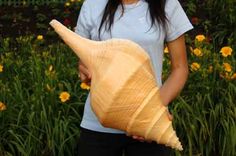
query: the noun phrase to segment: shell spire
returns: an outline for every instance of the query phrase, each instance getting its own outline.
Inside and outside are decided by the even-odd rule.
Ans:
[[[84,38],[77,34],[72,31],[56,20],[54,19],[48,24],[50,24],[63,40],[75,53],[79,58],[83,60],[83,62],[88,68],[92,63],[90,62],[93,54],[91,50],[91,48],[95,47],[95,46],[97,42]]]

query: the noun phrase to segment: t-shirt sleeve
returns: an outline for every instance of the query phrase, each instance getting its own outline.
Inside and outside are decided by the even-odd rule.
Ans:
[[[81,8],[78,18],[75,30],[75,34],[76,33],[86,38],[91,38],[91,34],[90,34],[92,27],[91,10],[90,3],[89,5],[89,0],[85,0]]]
[[[172,41],[176,39],[183,34],[188,31],[192,29],[193,27],[188,18],[181,5],[178,0],[167,0],[165,10],[168,21],[167,22],[166,35],[165,39],[168,43],[168,41]]]

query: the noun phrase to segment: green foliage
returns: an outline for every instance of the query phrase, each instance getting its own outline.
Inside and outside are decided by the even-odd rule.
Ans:
[[[234,0],[205,0],[201,1],[195,0],[186,1],[184,0],[184,6],[186,10],[194,25],[195,23],[195,28],[204,31],[206,35],[207,35],[218,44],[222,45],[223,44],[235,44],[236,40],[236,10],[235,5],[236,7],[236,1]]]
[[[14,6],[29,5],[47,5],[53,3],[62,3],[66,1],[67,0],[0,0],[0,5],[5,5]]]
[[[206,1],[206,7],[207,15],[208,17],[211,22],[211,28],[210,32],[214,32],[211,34],[218,42],[219,43],[227,43],[229,37],[230,38],[234,38],[235,40],[236,36],[235,34],[236,32],[236,15],[235,17],[236,12],[235,5],[236,5],[236,1],[232,0],[221,0],[217,1],[209,0],[211,1]]]
[[[13,41],[8,38],[1,40],[0,65],[3,65],[3,70],[0,74],[0,101],[4,103],[7,109],[0,112],[0,131],[1,135],[0,140],[0,155],[23,155],[27,156],[32,155],[36,156],[57,155],[75,155],[75,148],[77,140],[79,136],[79,127],[83,105],[87,92],[80,89],[80,82],[77,75],[77,59],[69,49],[65,45],[60,43],[47,46],[43,46],[43,40],[38,40],[31,36],[20,37]],[[60,101],[59,96],[62,91],[67,91],[70,95],[70,99],[64,103]],[[16,44],[17,46],[11,47],[11,44]]]
[[[52,31],[47,31],[51,29],[48,23],[53,19],[57,19],[62,23],[72,29],[76,26],[76,22],[83,0],[71,0],[69,1],[63,1],[63,3],[57,3],[57,1],[52,1],[46,5],[28,5],[28,2],[24,5],[16,6],[12,5],[8,6],[8,5],[1,6],[0,19],[0,36],[7,37],[14,37],[24,35],[29,35],[33,33],[36,34],[48,35]],[[9,26],[12,29],[9,32]]]
[[[235,130],[236,117],[235,106],[235,101],[234,97],[236,93],[236,86],[230,82],[224,89],[219,89],[221,98],[218,103],[214,94],[215,93],[210,92],[203,94],[200,92],[196,92],[195,95],[179,97],[174,103],[173,106],[176,121],[176,125],[179,132],[182,136],[183,140],[185,143],[185,148],[184,155],[223,155],[221,156],[227,155],[234,156],[236,151],[235,136],[234,132]],[[215,87],[221,87],[220,85]]]
[[[172,155],[188,155],[190,156],[195,155],[212,156],[210,155],[219,156],[234,156],[236,153],[236,138],[235,134],[236,116],[236,105],[235,107],[236,99],[235,100],[236,92],[236,71],[235,48],[230,55],[224,55],[224,50],[216,48],[213,44],[206,40],[200,41],[197,38],[200,36],[196,36],[196,39],[192,40],[187,37],[189,47],[187,47],[190,72],[189,78],[183,91],[179,97],[171,104],[171,108],[174,115],[174,121],[177,131],[180,136],[181,140],[184,144],[184,152],[176,152]],[[169,60],[169,55],[165,54],[164,66],[167,67]],[[193,66],[193,62],[199,64],[199,67]],[[164,73],[168,73],[169,69],[165,68]],[[229,66],[223,66],[227,62]]]

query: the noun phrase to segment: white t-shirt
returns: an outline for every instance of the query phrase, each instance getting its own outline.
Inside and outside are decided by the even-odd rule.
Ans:
[[[112,38],[119,38],[128,39],[138,43],[141,47],[145,49],[150,56],[154,70],[155,75],[158,86],[162,84],[161,78],[162,72],[163,56],[164,42],[166,42],[174,40],[187,31],[193,28],[180,4],[177,0],[166,0],[165,10],[168,21],[166,30],[164,30],[160,27],[154,25],[150,29],[151,23],[150,15],[148,9],[148,4],[144,0],[140,0],[136,4],[132,4],[124,5],[124,13],[121,18],[122,9],[120,5],[115,13],[114,22],[111,31],[111,33],[103,30],[102,28],[101,35],[101,40],[106,40]],[[85,0],[81,9],[76,28],[75,32],[79,34],[84,37],[94,40],[99,40],[98,31],[102,17],[104,9],[107,3],[107,0]],[[116,133],[125,133],[119,130],[108,128],[103,127],[99,122],[96,116],[92,110],[90,104],[90,97],[89,94],[85,104],[83,119],[82,118],[81,127],[95,131],[103,132]]]

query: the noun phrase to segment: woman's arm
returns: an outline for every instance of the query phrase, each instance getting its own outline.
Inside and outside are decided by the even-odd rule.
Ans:
[[[174,40],[167,43],[167,44],[169,51],[171,62],[171,72],[167,79],[164,83],[160,89],[160,94],[163,104],[167,106],[180,92],[182,89],[183,88],[188,76],[188,66],[186,50],[185,41],[184,35],[181,35],[181,36]]]

